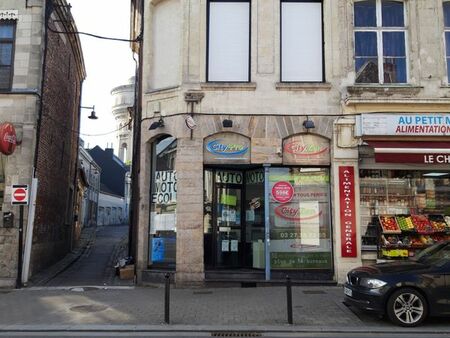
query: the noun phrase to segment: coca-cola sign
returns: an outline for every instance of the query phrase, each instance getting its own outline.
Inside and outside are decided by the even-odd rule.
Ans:
[[[275,207],[274,211],[277,216],[287,220],[294,221],[303,221],[312,220],[318,218],[322,213],[322,211],[319,211],[313,208],[309,209],[310,208],[302,208],[301,206],[285,205],[282,205]]]
[[[14,126],[10,123],[2,123],[4,124],[0,124],[0,152],[6,155],[11,155],[14,151],[16,147],[17,143],[16,133],[15,130]]]
[[[283,164],[290,164],[319,165],[330,165],[330,147],[329,140],[316,135],[306,134],[293,136],[283,141]]]

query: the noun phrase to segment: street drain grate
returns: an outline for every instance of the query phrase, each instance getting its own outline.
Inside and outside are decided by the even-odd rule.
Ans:
[[[196,295],[202,295],[211,294],[214,292],[210,291],[194,291],[193,294]]]
[[[75,306],[70,308],[71,311],[81,313],[90,313],[99,312],[103,311],[107,309],[107,307],[103,305],[81,305],[79,306]]]
[[[225,331],[223,332],[212,332],[211,335],[213,337],[261,337],[262,335],[261,333],[257,332],[235,332]]]
[[[305,291],[301,291],[305,294],[315,295],[326,294],[326,292],[319,290],[303,290]]]

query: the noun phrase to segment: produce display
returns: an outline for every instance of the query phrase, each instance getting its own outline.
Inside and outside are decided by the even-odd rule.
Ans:
[[[414,225],[410,216],[396,216],[396,220],[398,225],[402,231],[412,231],[415,229]]]
[[[383,229],[383,233],[400,234],[401,230],[398,225],[394,216],[382,215],[384,216],[379,216],[380,223]]]
[[[436,215],[380,215],[379,219],[382,230],[380,241],[380,256],[390,259],[410,257],[414,256],[420,250],[440,241],[450,240],[450,216]]]
[[[447,225],[442,215],[429,215],[428,218],[432,227],[433,227],[434,231],[439,232],[446,231]]]
[[[434,230],[430,222],[427,217],[428,216],[422,215],[412,215],[411,217],[414,225],[417,232],[423,234],[428,234],[434,232]]]

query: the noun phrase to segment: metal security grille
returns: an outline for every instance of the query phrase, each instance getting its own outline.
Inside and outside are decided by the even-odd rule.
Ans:
[[[211,335],[213,337],[261,337],[262,335],[261,333],[257,332],[230,332],[224,331],[226,332],[212,332]]]

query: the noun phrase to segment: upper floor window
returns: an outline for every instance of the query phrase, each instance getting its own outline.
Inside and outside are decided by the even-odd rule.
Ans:
[[[0,20],[0,90],[7,90],[11,89],[12,82],[13,64],[14,38],[15,32],[15,21],[7,20]]]
[[[450,1],[446,1],[443,5],[444,11],[444,16],[445,36],[446,55],[447,73],[447,80],[449,84],[450,82]]]
[[[355,83],[407,83],[406,37],[405,10],[404,1],[378,0],[366,0],[362,1],[355,1],[354,6],[355,54]]]
[[[295,1],[289,0],[282,0],[281,5],[281,81],[294,82],[320,82],[324,80],[323,70],[324,66],[323,60],[322,5],[322,1],[316,1],[312,0],[308,1],[300,0]]]
[[[208,0],[208,30],[207,81],[230,82],[246,82],[250,81],[250,1]]]

